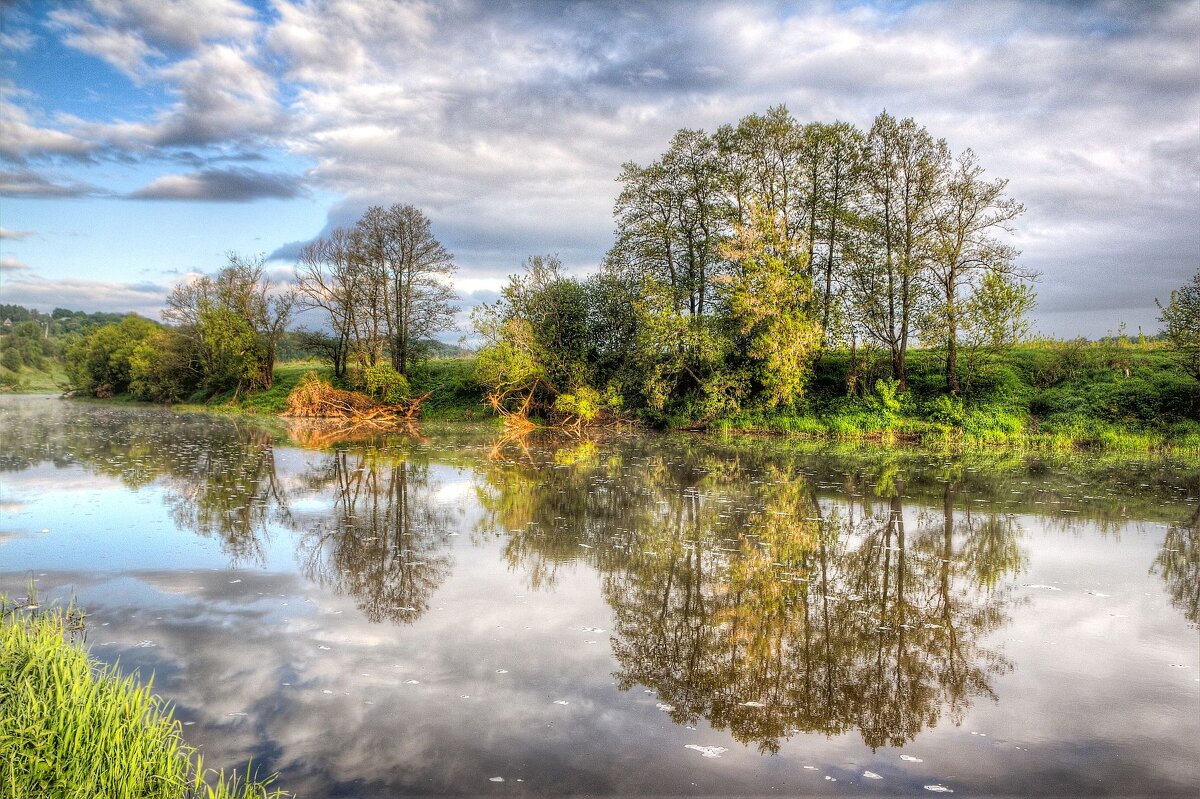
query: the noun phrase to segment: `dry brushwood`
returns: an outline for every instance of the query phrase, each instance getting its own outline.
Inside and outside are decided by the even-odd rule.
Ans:
[[[288,396],[285,416],[307,418],[326,418],[345,419],[357,422],[387,423],[413,420],[419,413],[421,403],[429,397],[432,392],[398,403],[383,403],[361,393],[337,389],[311,372],[306,374]]]

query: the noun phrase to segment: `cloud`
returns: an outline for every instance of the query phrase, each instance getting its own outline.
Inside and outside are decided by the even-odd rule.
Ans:
[[[0,32],[0,50],[10,53],[22,53],[31,49],[38,41],[37,36],[27,29],[16,28]]]
[[[86,164],[165,158],[189,166],[191,174],[164,176],[133,194],[143,199],[244,199],[301,196],[301,184],[267,173],[218,168],[219,160],[284,153],[312,164],[302,185],[335,195],[325,227],[352,222],[369,204],[411,203],[423,208],[471,278],[506,275],[530,252],[559,251],[574,268],[594,268],[612,242],[611,212],[621,163],[655,159],[679,127],[714,128],[783,102],[800,121],[844,119],[866,129],[880,109],[915,118],[956,150],[972,146],[991,175],[1011,178],[1010,192],[1030,209],[1018,223],[1025,264],[1046,274],[1046,285],[1073,284],[1080,303],[1110,303],[1098,288],[1113,281],[1128,287],[1130,308],[1153,305],[1146,286],[1113,265],[1139,263],[1161,283],[1200,259],[1200,169],[1199,4],[1056,4],[1034,2],[800,5],[772,2],[602,4],[279,0],[262,12],[234,0],[184,0],[179,3],[93,1],[54,10],[49,28],[69,45],[107,61],[144,89],[148,107],[115,106],[93,119],[54,111],[30,95],[12,95],[1,156],[21,165],[31,159],[76,160],[75,184],[28,185],[15,196],[79,196]],[[273,259],[294,257],[294,243],[277,247]],[[1043,310],[1064,307],[1049,287]],[[1155,230],[1152,247],[1140,233]]]
[[[130,194],[129,198],[146,200],[155,199],[224,202],[245,202],[260,199],[288,199],[302,195],[304,191],[299,177],[280,173],[267,173],[247,168],[239,169],[208,169],[184,175],[167,175],[156,179],[149,185]]]
[[[149,318],[158,318],[164,304],[169,288],[153,282],[130,283],[72,278],[51,280],[30,270],[21,270],[9,273],[4,285],[5,302],[46,310],[61,307],[84,310],[90,312],[100,311],[120,313],[134,312]]]
[[[17,241],[22,240],[33,234],[33,231],[15,230],[0,227],[0,240],[10,240]]]
[[[9,273],[29,270],[30,267],[12,256],[2,256],[0,259],[0,272],[4,272]]]
[[[28,159],[58,156],[80,160],[88,160],[97,148],[95,144],[72,134],[38,124],[23,107],[13,100],[25,94],[6,86],[0,86],[0,117],[4,122],[4,134],[0,139],[0,159],[15,163],[25,163]]]
[[[63,44],[101,59],[136,81],[149,77],[150,62],[164,59],[167,53],[193,52],[208,41],[221,39],[242,40],[254,37],[257,27],[255,11],[236,0],[178,0],[168,3],[151,0],[127,0],[117,3],[106,0],[92,0],[81,7],[52,10],[48,16],[50,28],[63,33]]]
[[[72,198],[90,196],[99,196],[103,193],[94,186],[76,182],[60,183],[30,170],[20,169],[16,170],[0,170],[0,196],[19,198]]]

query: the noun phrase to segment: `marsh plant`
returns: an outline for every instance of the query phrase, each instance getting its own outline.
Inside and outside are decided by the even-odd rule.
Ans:
[[[287,795],[269,787],[274,777],[261,780],[206,769],[196,749],[185,742],[170,705],[152,692],[152,682],[140,683],[134,675],[122,676],[116,667],[98,665],[77,642],[83,615],[73,607],[39,609],[31,591],[29,601],[13,604],[0,595],[0,796],[57,799],[133,799],[268,799]]]

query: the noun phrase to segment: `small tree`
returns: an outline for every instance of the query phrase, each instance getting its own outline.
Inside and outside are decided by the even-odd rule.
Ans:
[[[1172,291],[1170,300],[1165,307],[1156,298],[1156,304],[1161,312],[1159,319],[1164,325],[1163,332],[1171,346],[1179,355],[1186,371],[1200,381],[1200,269],[1197,269],[1189,284]]]

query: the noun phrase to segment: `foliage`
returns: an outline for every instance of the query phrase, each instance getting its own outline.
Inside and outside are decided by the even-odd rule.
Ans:
[[[368,395],[381,402],[391,404],[402,402],[410,396],[411,391],[408,380],[389,363],[381,363],[363,368],[361,373],[364,390]]]
[[[204,276],[176,285],[168,297],[164,319],[174,324],[179,333],[188,338],[196,359],[199,385],[211,395],[229,389],[240,390],[260,388],[269,389],[273,380],[277,346],[291,317],[295,296],[291,290],[274,291],[265,270],[262,256],[248,260],[230,252],[227,265],[214,276]]]
[[[820,327],[808,317],[812,291],[808,270],[808,257],[788,236],[782,217],[768,217],[760,207],[751,210],[751,224],[737,226],[735,239],[725,246],[723,253],[737,265],[720,283],[722,300],[728,309],[728,317],[742,343],[742,351],[749,364],[752,378],[762,387],[768,405],[792,404],[802,396],[810,365],[821,339]]]
[[[66,368],[72,388],[95,396],[108,397],[128,391],[133,378],[131,364],[136,350],[143,340],[159,329],[155,323],[132,314],[118,323],[105,325],[73,345],[66,353]]]
[[[14,610],[0,597],[0,764],[0,781],[9,796],[79,798],[104,796],[113,799],[217,799],[281,797],[283,792],[269,790],[272,779],[257,781],[207,771],[197,750],[186,743],[167,703],[151,693],[151,685],[140,685],[134,676],[121,676],[115,668],[101,666],[90,660],[84,650],[69,641],[72,614],[55,610],[32,613]]]
[[[1173,291],[1168,305],[1164,307],[1156,300],[1161,312],[1160,320],[1164,325],[1163,333],[1170,345],[1178,354],[1186,370],[1196,379],[1200,381],[1200,269],[1198,269],[1189,284]]]

